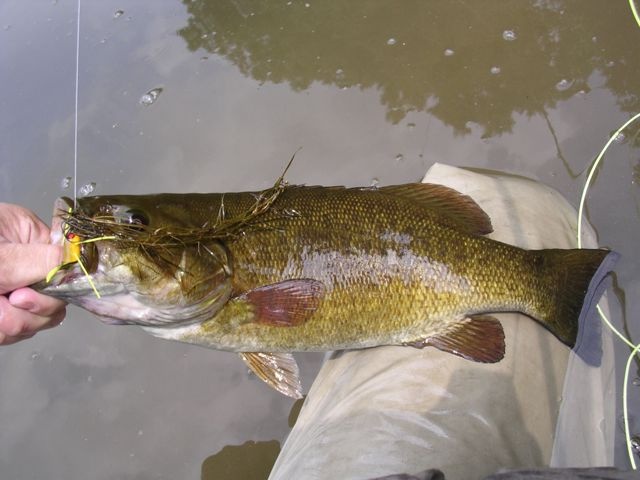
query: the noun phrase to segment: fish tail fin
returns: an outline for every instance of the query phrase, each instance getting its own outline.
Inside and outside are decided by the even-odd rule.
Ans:
[[[542,324],[564,343],[573,348],[576,354],[582,358],[588,365],[600,365],[602,352],[601,339],[601,323],[595,313],[595,308],[601,296],[609,283],[605,280],[619,257],[617,253],[602,249],[576,249],[568,250],[550,249],[533,252],[544,257],[544,276],[550,280],[546,297],[547,304],[539,318]]]

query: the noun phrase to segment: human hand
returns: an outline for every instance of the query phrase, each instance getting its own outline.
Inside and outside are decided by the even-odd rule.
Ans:
[[[31,337],[40,330],[58,325],[65,318],[65,302],[41,294],[27,287],[44,278],[51,269],[60,264],[62,257],[62,248],[49,243],[49,228],[32,212],[20,206],[0,202],[0,345],[7,345]]]

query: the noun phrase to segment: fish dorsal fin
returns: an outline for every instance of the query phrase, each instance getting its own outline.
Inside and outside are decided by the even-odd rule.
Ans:
[[[285,395],[295,399],[302,399],[302,387],[300,382],[298,366],[292,354],[288,353],[241,352],[239,355],[248,367],[262,380],[270,386]]]
[[[430,337],[422,341],[407,343],[407,345],[418,347],[432,346],[442,351],[448,352],[469,360],[485,363],[496,363],[504,357],[505,348],[504,333],[501,323],[493,317],[485,315],[475,315],[466,318],[452,327],[447,332]]]
[[[307,321],[317,309],[324,294],[324,286],[321,282],[311,279],[293,279],[263,286],[250,290],[239,297],[239,301],[247,301],[253,308],[253,322],[275,326],[297,326]]]
[[[446,186],[426,183],[412,183],[410,184],[386,186],[378,188],[380,192],[403,198],[435,212],[445,219],[445,223],[472,234],[485,235],[494,231],[489,217],[472,198]]]

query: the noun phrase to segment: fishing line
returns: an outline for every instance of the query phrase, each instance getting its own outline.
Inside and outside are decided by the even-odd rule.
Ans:
[[[629,0],[629,4],[633,15],[639,27],[640,27],[640,15],[637,10],[635,5],[634,0]]]
[[[627,361],[623,379],[623,411],[625,438],[630,463],[633,469],[637,469],[633,453],[631,436],[629,428],[628,407],[628,389],[630,365],[635,355],[640,352],[640,344],[635,345],[614,327],[604,312],[598,304],[597,310],[601,318],[608,328],[613,332],[626,344],[632,349]],[[591,167],[582,192],[578,213],[578,231],[577,236],[578,248],[582,248],[582,221],[584,213],[584,206],[588,190],[596,171],[609,147],[629,125],[640,118],[640,112],[626,122],[620,127],[616,131],[608,140]],[[630,1],[634,15],[638,15],[633,6],[632,0]],[[638,23],[640,27],[640,19]]]
[[[622,400],[623,406],[624,431],[628,457],[633,470],[637,469],[633,452],[632,442],[629,425],[628,402],[628,389],[630,365],[634,358],[640,351],[640,344],[635,345],[613,326],[599,305],[597,305],[597,310],[601,318],[608,328],[618,336],[631,350],[627,360],[623,378],[623,396]],[[592,165],[583,189],[580,202],[578,214],[578,231],[577,235],[578,247],[582,248],[581,236],[582,225],[582,221],[587,192],[589,188],[594,175],[605,153],[613,141],[631,124],[640,118],[640,113],[638,113],[622,125],[609,139]],[[629,6],[636,22],[640,28],[640,16],[635,5],[634,0],[629,0]]]
[[[80,41],[80,30],[81,0],[77,0],[77,18],[76,41],[76,58],[75,81],[75,101],[74,124],[74,173],[73,177],[74,199],[74,209],[77,205],[77,182],[78,148],[78,110],[79,88],[79,63]]]

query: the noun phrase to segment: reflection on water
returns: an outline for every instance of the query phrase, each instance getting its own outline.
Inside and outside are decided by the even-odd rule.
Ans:
[[[533,115],[554,107],[557,102],[590,89],[590,78],[596,70],[603,75],[605,84],[617,97],[621,109],[630,112],[640,109],[636,82],[640,69],[640,56],[628,45],[636,27],[623,2],[607,3],[580,0],[521,2],[517,8],[506,8],[502,0],[478,2],[403,2],[401,9],[395,2],[345,2],[337,0],[310,3],[275,0],[198,1],[182,0],[190,15],[187,26],[178,31],[191,50],[201,49],[226,57],[244,74],[260,82],[287,83],[296,91],[308,89],[315,82],[343,88],[378,88],[390,122],[398,123],[411,111],[428,111],[460,133],[470,133],[469,121],[480,125],[487,137],[511,131],[514,124],[513,112]],[[610,35],[613,24],[619,33]]]
[[[275,440],[258,442],[248,441],[241,445],[232,445],[226,446],[217,453],[207,458],[202,465],[201,480],[234,479],[259,480],[267,478],[280,451],[280,443]]]

